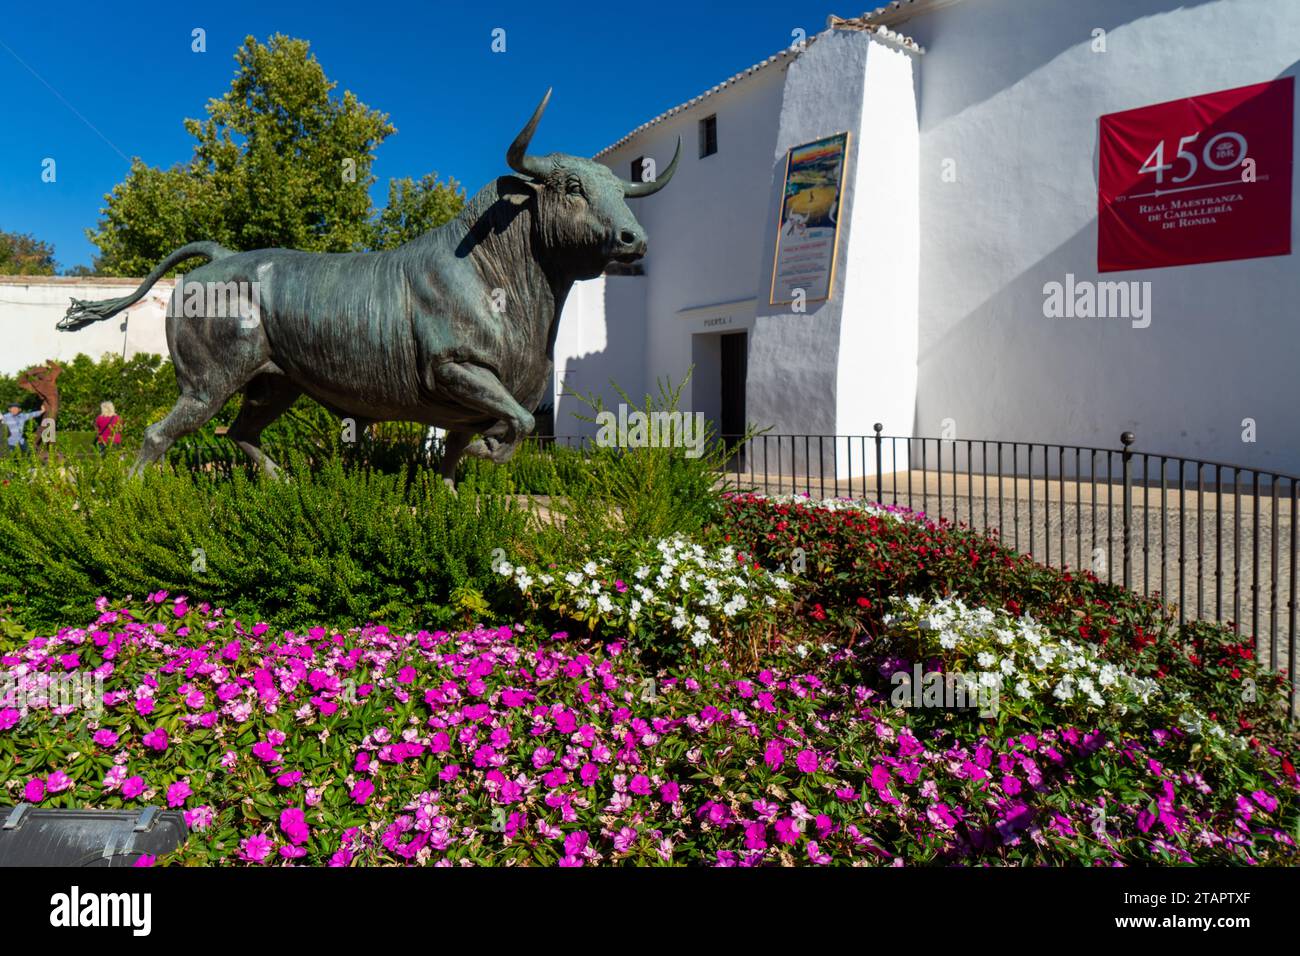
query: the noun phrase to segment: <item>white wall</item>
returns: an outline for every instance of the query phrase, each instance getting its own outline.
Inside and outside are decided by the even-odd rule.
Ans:
[[[838,256],[832,296],[824,302],[807,303],[807,313],[794,313],[790,305],[770,306],[766,290],[761,295],[749,355],[750,419],[779,433],[870,436],[874,420],[893,421],[906,430],[916,401],[917,293],[919,244],[916,175],[918,142],[912,54],[860,31],[823,33],[789,68],[768,189],[769,220],[763,251],[756,265],[756,286],[769,289],[787,151],[792,147],[845,130],[851,133],[839,219]],[[834,461],[840,477],[874,469],[874,455],[864,462],[861,441],[839,448]],[[794,461],[785,463],[802,472],[806,466],[795,448]]]
[[[683,154],[672,182],[656,195],[628,203],[649,236],[644,277],[618,279],[642,290],[644,312],[641,331],[635,331],[635,310],[629,303],[626,316],[611,314],[606,352],[612,359],[610,375],[627,374],[641,391],[655,390],[656,379],[668,377],[678,383],[693,363],[695,334],[744,330],[752,320],[756,265],[768,228],[768,209],[760,199],[769,185],[786,64],[779,61],[654,126],[599,159],[624,178],[630,178],[632,160],[653,156],[662,172],[680,135]],[[684,411],[717,407],[716,380],[707,377],[693,382],[682,395]],[[716,113],[718,153],[699,158],[698,120]],[[623,352],[638,355],[639,374],[624,372],[615,356]],[[561,369],[573,353],[562,351],[557,337],[555,365]],[[575,312],[567,304],[559,337]],[[705,324],[711,320],[727,319],[725,326]],[[618,379],[630,394],[638,393]]]
[[[0,374],[12,374],[52,359],[65,363],[82,352],[96,359],[106,352],[122,355],[124,347],[128,358],[140,352],[168,355],[165,333],[165,312],[173,287],[171,279],[158,282],[141,302],[119,315],[76,332],[58,332],[55,327],[66,311],[70,298],[97,300],[124,296],[138,286],[141,280],[57,277],[0,276]]]
[[[578,396],[599,397],[606,408],[615,410],[622,400],[611,381],[639,404],[645,390],[644,371],[645,305],[643,276],[603,276],[594,280],[575,283],[565,306],[556,338],[553,375],[555,380],[555,431],[558,436],[595,436],[596,426],[575,416],[593,417],[592,407]]]
[[[1135,431],[1137,447],[1300,473],[1300,422],[1293,410],[1300,331],[1300,270],[1292,256],[1107,274],[1104,279],[1150,281],[1154,307],[1150,327],[1138,330],[1118,319],[1050,319],[1043,316],[1043,285],[1073,275],[1096,281],[1098,118],[1101,114],[1294,75],[1300,54],[1300,2],[1269,0],[968,0],[945,10],[913,18],[898,28],[928,48],[920,63],[921,197],[920,377],[915,426],[919,434],[937,435],[943,418],[954,418],[958,437],[1030,439],[1117,447],[1121,431]],[[1241,442],[1242,418],[1258,421],[1258,444]],[[1107,30],[1105,54],[1090,50],[1094,28]],[[957,183],[940,179],[943,160],[956,160]]]

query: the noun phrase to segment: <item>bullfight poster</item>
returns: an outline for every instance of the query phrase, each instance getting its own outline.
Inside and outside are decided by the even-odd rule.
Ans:
[[[849,132],[843,132],[789,149],[778,226],[770,299],[772,305],[824,300],[830,297],[833,285],[843,178],[849,143]]]

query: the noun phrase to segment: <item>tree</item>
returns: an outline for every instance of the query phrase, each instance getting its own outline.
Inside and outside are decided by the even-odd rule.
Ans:
[[[0,229],[0,275],[54,275],[56,268],[53,246],[36,239],[32,235],[7,232]]]
[[[380,213],[375,223],[371,248],[378,250],[395,248],[455,217],[463,207],[465,194],[454,178],[445,183],[439,183],[437,173],[430,173],[416,181],[408,177],[390,180],[387,205]]]
[[[197,140],[191,161],[163,171],[135,159],[126,180],[109,193],[98,228],[87,233],[103,253],[96,264],[104,275],[143,275],[178,245],[207,238],[237,250],[279,246],[315,251],[348,251],[367,247],[376,235],[369,192],[374,148],[395,130],[385,114],[369,109],[348,91],[339,98],[331,95],[337,84],[329,80],[305,41],[275,34],[265,46],[249,36],[236,54],[237,74],[223,98],[208,101],[206,120],[186,119],[185,128]]]

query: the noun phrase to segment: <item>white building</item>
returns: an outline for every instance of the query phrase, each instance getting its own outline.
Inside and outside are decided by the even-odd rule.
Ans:
[[[784,434],[869,435],[878,420],[887,434],[1025,440],[1117,447],[1120,431],[1133,430],[1140,448],[1300,473],[1300,421],[1292,408],[1300,350],[1300,272],[1290,254],[1099,273],[1099,172],[1103,115],[1295,76],[1300,53],[1300,3],[1293,0],[899,0],[872,13],[841,21],[642,125],[597,156],[626,179],[641,156],[666,163],[680,135],[684,154],[671,186],[632,207],[650,237],[643,275],[610,275],[574,288],[556,346],[556,431],[591,434],[571,413],[583,407],[565,391],[601,392],[607,404],[618,404],[609,379],[636,397],[695,366],[687,404],[734,431],[744,420]],[[769,303],[788,149],[848,130],[832,295],[801,312]],[[1144,316],[1049,318],[1052,282],[1069,289],[1110,281],[1147,283]],[[1230,165],[1190,128],[1138,173],[1184,183],[1186,163]],[[1296,129],[1290,115],[1269,120],[1272,131],[1292,129],[1265,180],[1289,187]],[[1227,190],[1245,165],[1224,173]],[[1294,219],[1294,193],[1281,219]]]
[[[73,334],[56,332],[55,326],[67,310],[71,297],[90,301],[120,297],[139,287],[140,278],[25,276],[0,276],[0,374],[12,375],[30,367],[53,360],[65,363],[82,353],[97,359],[107,352],[129,358],[140,353],[168,355],[165,328],[166,309],[175,283],[171,278],[158,281],[140,302],[106,322],[95,323]]]

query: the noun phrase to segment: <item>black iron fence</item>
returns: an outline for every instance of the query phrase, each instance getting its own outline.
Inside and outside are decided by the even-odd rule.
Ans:
[[[728,462],[727,482],[767,493],[799,493],[817,497],[858,497],[907,508],[997,534],[1006,544],[1049,566],[1090,570],[1103,579],[1166,602],[1181,622],[1213,619],[1249,637],[1260,662],[1287,675],[1292,686],[1291,715],[1297,715],[1297,529],[1295,519],[1300,478],[1288,474],[1138,449],[1132,432],[1123,432],[1119,449],[1045,443],[884,435],[878,424],[871,436],[759,435]]]

